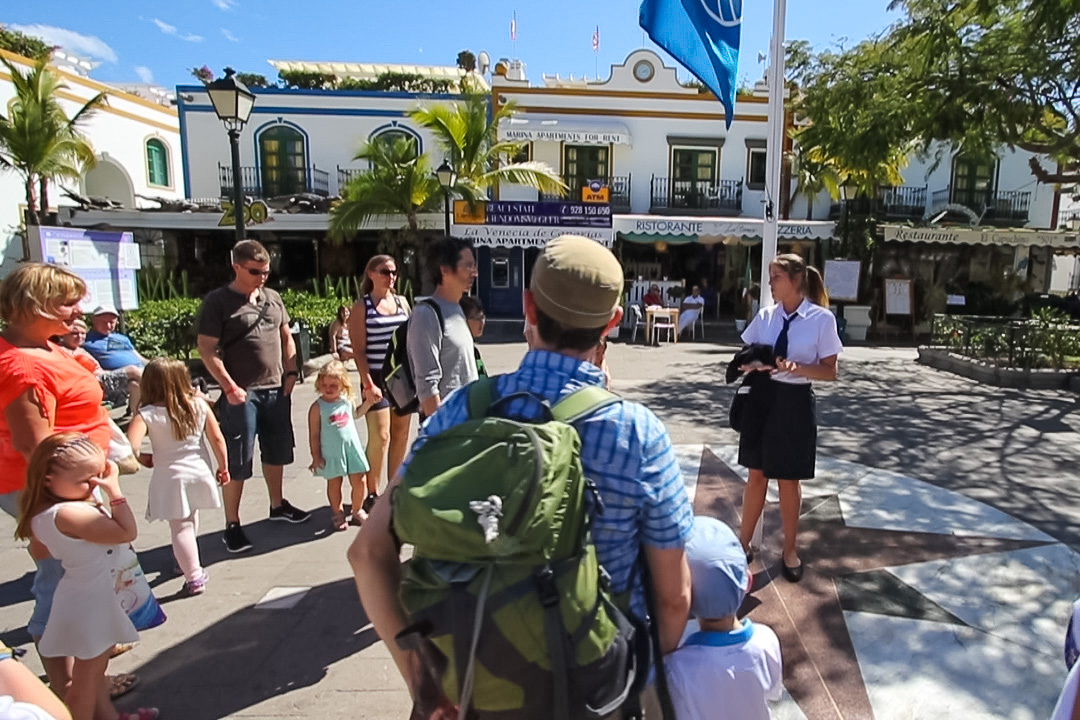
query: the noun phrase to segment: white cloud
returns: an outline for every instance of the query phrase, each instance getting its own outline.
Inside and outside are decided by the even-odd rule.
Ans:
[[[237,4],[236,0],[211,0],[216,7],[223,11],[227,11],[231,10],[235,8]]]
[[[164,34],[171,35],[188,42],[202,42],[204,37],[192,34],[181,34],[176,27],[157,18],[150,19]]]
[[[230,31],[224,28],[221,28],[221,32],[226,39],[232,42],[239,42],[239,39],[233,35]]]
[[[147,66],[135,66],[134,70],[142,82],[145,83],[150,84],[154,82],[153,72]]]
[[[66,50],[74,54],[112,63],[116,63],[118,58],[114,50],[98,37],[86,35],[64,28],[40,24],[25,25],[9,24],[9,28],[30,36],[39,38],[50,44],[61,46]]]

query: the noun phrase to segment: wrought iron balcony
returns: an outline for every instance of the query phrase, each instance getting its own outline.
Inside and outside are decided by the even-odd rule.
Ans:
[[[692,214],[703,214],[711,211],[723,214],[738,214],[742,209],[743,182],[731,180],[709,181],[683,181],[653,176],[651,180],[651,212],[681,212],[686,211]]]
[[[932,209],[944,208],[948,204],[963,205],[982,217],[980,222],[1000,225],[1017,224],[1022,225],[1027,223],[1029,219],[1031,191],[1005,191],[968,189],[960,189],[950,186],[934,192],[932,198]]]
[[[311,193],[325,197],[329,195],[329,173],[312,166],[304,168],[284,167],[263,167],[241,166],[240,173],[242,191],[245,195],[258,198],[268,198],[305,193]],[[232,167],[219,164],[219,172],[220,188],[222,197],[231,197],[234,193]]]
[[[582,191],[589,186],[591,182],[598,181],[604,184],[609,190],[609,204],[614,212],[630,212],[631,176],[611,176],[596,178],[584,178],[577,176],[563,175],[562,178],[568,188],[568,194],[564,197],[542,193],[538,196],[541,201],[561,200],[582,201]]]
[[[877,196],[878,205],[882,214],[887,217],[914,218],[921,218],[926,211],[927,187],[892,186],[879,188]]]
[[[344,189],[351,181],[365,172],[366,170],[355,168],[343,168],[340,166],[337,167],[337,181],[338,179],[337,193],[339,196],[343,195]]]

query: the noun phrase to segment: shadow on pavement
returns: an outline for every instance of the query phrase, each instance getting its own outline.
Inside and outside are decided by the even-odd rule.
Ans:
[[[320,683],[332,665],[372,645],[378,640],[361,608],[353,580],[345,579],[312,588],[294,608],[273,610],[248,607],[239,610],[172,647],[167,648],[136,670],[142,681],[132,693],[117,702],[123,708],[156,706],[164,718],[225,718],[271,698]]]

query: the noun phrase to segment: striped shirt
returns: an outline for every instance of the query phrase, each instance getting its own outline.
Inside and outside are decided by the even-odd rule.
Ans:
[[[575,424],[582,439],[581,458],[586,475],[596,483],[605,508],[593,524],[593,538],[600,562],[611,577],[614,591],[621,594],[633,581],[632,610],[640,618],[646,617],[640,574],[634,568],[642,544],[661,549],[683,548],[691,530],[693,514],[669,435],[660,420],[647,407],[624,400],[604,408]],[[548,351],[529,351],[517,371],[497,377],[497,396],[526,391],[552,403],[586,385],[604,386],[604,373],[591,363]],[[411,452],[415,452],[427,439],[469,419],[467,391],[454,391],[423,426]],[[525,420],[540,420],[542,408],[534,399],[522,398],[507,402],[505,415]]]
[[[396,312],[392,315],[384,315],[378,312],[376,305],[369,294],[364,295],[366,335],[365,354],[370,371],[378,371],[382,369],[386,353],[391,337],[396,329],[408,320],[408,315],[397,296],[393,295],[396,305]]]

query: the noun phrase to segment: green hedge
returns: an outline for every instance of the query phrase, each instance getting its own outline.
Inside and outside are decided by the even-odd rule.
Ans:
[[[178,299],[142,301],[139,309],[126,314],[126,329],[137,349],[146,357],[164,356],[185,359],[190,358],[196,348],[196,319],[201,303],[201,299],[182,298]],[[352,300],[338,297],[321,297],[308,292],[290,290],[282,293],[282,298],[291,319],[307,326],[311,335],[313,353],[327,352],[328,328],[336,318],[338,307],[344,305],[351,306]]]

